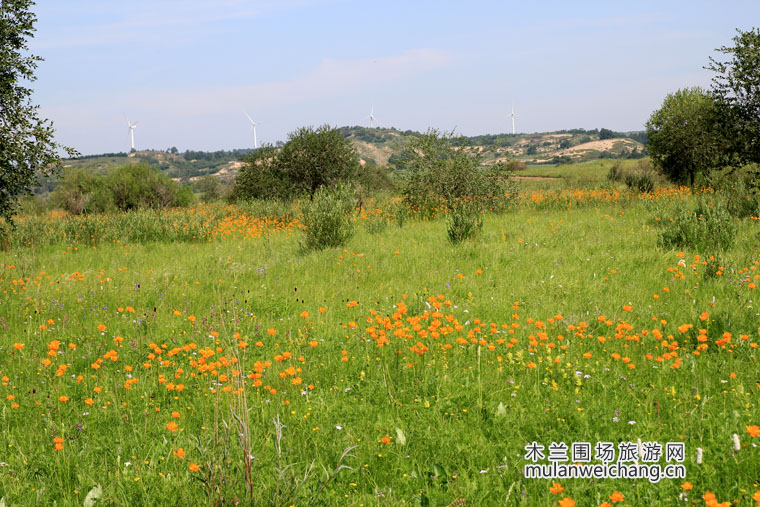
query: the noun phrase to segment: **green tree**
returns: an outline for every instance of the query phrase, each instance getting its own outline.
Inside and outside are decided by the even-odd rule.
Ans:
[[[60,150],[74,156],[76,152],[55,142],[52,122],[38,117],[38,107],[31,103],[32,90],[21,83],[36,80],[34,72],[41,58],[28,54],[27,40],[33,36],[36,19],[30,8],[35,4],[30,0],[0,0],[0,236],[5,236],[17,210],[19,197],[29,192],[36,183],[38,174],[49,175],[60,165]]]
[[[307,193],[311,197],[322,186],[333,186],[340,182],[350,181],[354,179],[358,171],[359,166],[358,157],[348,140],[337,129],[326,124],[315,129],[311,127],[302,127],[289,134],[288,141],[282,148],[277,158],[277,163],[279,170],[289,181],[297,193]]]
[[[356,178],[359,167],[358,157],[350,143],[337,128],[324,125],[316,129],[312,127],[303,127],[289,134],[287,143],[279,147],[266,146],[244,157],[245,164],[236,178],[233,194],[234,199],[267,198],[283,198],[306,194],[311,197],[322,186],[333,187],[339,183],[352,181]]]
[[[711,57],[707,69],[718,74],[713,79],[713,93],[721,110],[721,125],[726,133],[726,137],[732,141],[731,147],[737,163],[760,162],[760,29],[754,28],[748,31],[737,30],[738,35],[733,38],[734,46],[724,46],[715,50],[729,57],[727,61],[719,61]]]
[[[720,130],[717,126],[718,109],[712,96],[698,86],[680,90],[667,96],[660,109],[653,112],[646,124],[647,136],[649,140],[648,148],[653,164],[670,180],[677,183],[689,183],[692,187],[698,174],[708,176],[710,171],[721,164],[722,138]]]
[[[235,200],[260,199],[279,199],[287,197],[291,189],[288,181],[279,166],[279,157],[280,149],[269,145],[265,145],[260,148],[245,155],[242,160],[244,165],[240,170],[235,180],[231,198]]]

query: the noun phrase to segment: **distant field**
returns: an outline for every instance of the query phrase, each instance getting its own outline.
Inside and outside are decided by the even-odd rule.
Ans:
[[[512,211],[487,217],[481,238],[454,247],[446,241],[445,220],[398,222],[371,209],[355,221],[359,232],[345,248],[302,253],[298,216],[266,219],[236,208],[202,206],[185,211],[72,220],[63,214],[46,220],[30,217],[18,227],[36,247],[15,246],[3,254],[0,275],[0,419],[6,451],[0,459],[0,491],[7,504],[81,505],[90,491],[108,505],[179,505],[240,502],[255,505],[553,505],[566,496],[582,507],[624,497],[626,505],[694,504],[708,492],[737,505],[751,505],[760,469],[757,282],[760,257],[757,220],[738,221],[737,245],[712,262],[702,252],[661,250],[656,244],[662,220],[697,198],[687,191],[664,189],[646,197],[618,187],[576,189],[562,185],[550,191],[526,187]],[[683,443],[686,476],[675,479],[529,479],[524,476],[526,446],[534,441],[547,449],[552,443],[609,442],[614,446],[643,443]],[[562,167],[532,167],[521,175],[554,176],[583,185],[606,178],[602,162]],[[140,230],[164,231],[137,242]]]
[[[551,165],[529,165],[527,169],[516,173],[519,176],[531,176],[551,178],[560,178],[563,185],[576,186],[591,186],[601,184],[607,181],[607,177],[610,167],[614,164],[618,162],[624,171],[630,171],[636,169],[640,160],[613,160],[605,159],[571,164]]]

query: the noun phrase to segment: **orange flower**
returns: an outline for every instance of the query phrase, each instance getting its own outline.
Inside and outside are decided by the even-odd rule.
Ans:
[[[529,369],[533,369],[536,368],[536,364],[535,363],[531,361],[526,365]]]
[[[101,332],[105,332],[107,328],[105,325],[101,324],[97,326],[97,329]]]
[[[184,458],[186,454],[182,447],[177,449],[173,453],[177,458],[182,459]]]
[[[587,352],[583,354],[583,357],[587,359],[590,359],[592,357],[592,353],[588,352]]]
[[[386,435],[379,440],[379,442],[387,445],[391,443],[391,438],[387,435]]]
[[[617,491],[614,491],[609,497],[613,504],[614,503],[620,502],[624,501],[624,497],[625,498],[623,494]]]
[[[693,487],[693,486],[689,481],[685,481],[681,486],[681,488],[685,491],[691,490]]]
[[[196,318],[194,315],[190,315],[186,318],[191,322],[195,322]]]
[[[178,425],[173,421],[172,421],[166,424],[166,426],[167,430],[172,431],[177,431],[178,427]]]
[[[181,315],[181,311],[179,310],[174,310],[173,313],[174,316],[178,316]]]
[[[756,503],[760,504],[760,490],[757,490],[754,494],[752,498]]]
[[[192,472],[196,472],[200,470],[200,466],[199,465],[195,463],[191,463],[188,468]]]
[[[703,312],[699,317],[701,321],[706,321],[709,317],[709,313],[705,312]]]
[[[326,308],[322,307],[320,307],[319,310],[320,313],[324,314],[326,312]]]
[[[760,437],[760,427],[757,425],[752,425],[750,426],[746,426],[747,433],[752,437]]]
[[[599,507],[612,507],[612,505],[608,502],[605,501],[600,504]]]
[[[94,400],[92,398],[88,398],[84,400],[85,404],[89,405],[90,406],[94,405]]]
[[[173,411],[171,415],[174,418],[178,418],[180,417],[180,413],[176,411]]]
[[[62,451],[63,449],[63,445],[64,439],[61,437],[56,437],[53,439],[54,443],[54,447],[55,451]]]
[[[69,401],[69,398],[65,395],[63,395],[58,398],[59,402],[65,402]]]
[[[560,484],[560,483],[554,482],[550,488],[550,492],[555,495],[560,493],[564,491],[565,488]]]
[[[624,305],[623,308],[624,311],[628,312],[632,312],[633,310],[633,309],[632,305]]]
[[[559,507],[575,507],[575,501],[568,497],[564,497],[566,498],[561,499],[558,504]]]
[[[269,335],[275,335],[277,331],[273,328],[269,328],[267,331]]]
[[[299,315],[304,319],[309,317],[309,312],[305,311],[304,311]]]
[[[23,349],[25,344],[16,342],[15,344],[14,342],[14,349],[19,350],[19,351]]]

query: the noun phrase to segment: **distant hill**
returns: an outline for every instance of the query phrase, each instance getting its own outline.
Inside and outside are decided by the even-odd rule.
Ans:
[[[491,164],[512,159],[517,159],[528,164],[565,163],[579,162],[601,158],[637,158],[645,156],[645,136],[643,132],[632,132],[618,133],[606,129],[596,130],[575,129],[570,131],[528,134],[503,134],[463,137],[462,142],[469,150],[476,151],[481,155],[485,164]],[[340,130],[352,143],[362,160],[383,166],[393,163],[393,156],[402,149],[406,138],[420,133],[390,129],[355,127],[344,127]]]
[[[466,149],[480,154],[484,163],[489,164],[516,159],[529,164],[572,163],[602,158],[638,158],[646,155],[646,139],[643,132],[614,132],[606,129],[596,130],[575,129],[555,132],[527,134],[500,134],[462,137],[459,141]],[[100,174],[106,174],[114,168],[125,164],[144,163],[155,167],[177,181],[192,182],[205,175],[214,175],[228,181],[233,180],[242,164],[241,160],[251,149],[209,152],[192,151],[178,152],[174,148],[171,152],[154,150],[86,156],[64,160],[63,170],[85,169]],[[394,156],[400,153],[408,139],[421,133],[409,130],[403,131],[393,128],[369,128],[355,126],[340,128],[341,134],[350,141],[358,153],[361,165],[395,166]],[[42,179],[36,192],[41,193],[52,190],[58,182],[54,179]]]

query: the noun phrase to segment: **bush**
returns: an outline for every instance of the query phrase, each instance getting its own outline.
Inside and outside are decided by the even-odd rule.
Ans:
[[[653,191],[655,186],[654,177],[651,173],[637,171],[635,172],[626,174],[624,180],[627,187],[634,190],[644,193],[649,193]]]
[[[320,187],[334,185],[355,180],[359,167],[358,158],[349,141],[343,137],[338,129],[325,125],[318,128],[304,127],[288,134],[288,142],[280,147],[267,146],[253,152],[244,159],[245,164],[236,178],[233,196],[238,199],[265,198],[288,198],[303,195],[313,196]]]
[[[755,163],[744,167],[729,174],[715,177],[712,185],[719,197],[724,200],[728,213],[732,216],[737,218],[760,217],[760,168]]]
[[[504,210],[516,195],[516,185],[509,175],[516,166],[505,164],[496,164],[490,167],[481,167],[479,154],[457,147],[463,145],[463,140],[454,138],[453,134],[430,129],[424,134],[412,140],[405,148],[397,163],[408,175],[402,192],[406,204],[414,211],[426,218],[434,217],[442,208],[454,212],[459,200],[472,198],[492,202],[496,210]]]
[[[659,235],[659,245],[666,248],[688,248],[701,253],[729,250],[733,245],[735,239],[736,227],[723,202],[719,199],[710,201],[701,199],[695,209],[681,208],[669,222],[665,222],[665,228]]]
[[[482,230],[483,222],[482,207],[475,201],[459,201],[454,206],[447,218],[447,232],[449,240],[453,243],[456,244],[476,236]]]
[[[51,194],[51,200],[54,206],[65,210],[74,215],[112,211],[114,207],[113,197],[103,177],[79,169],[66,173],[60,183]]]
[[[303,247],[307,250],[321,250],[325,248],[341,246],[347,242],[352,236],[354,231],[351,216],[355,208],[355,196],[352,186],[341,184],[334,188],[320,187],[314,194],[311,201],[307,203],[304,209],[305,243]]]
[[[113,198],[113,202],[117,209],[124,211],[145,208],[157,209],[167,207],[186,206],[192,203],[194,197],[190,187],[180,185],[149,166],[144,164],[129,164],[116,169],[106,177],[106,184]]]
[[[617,182],[621,181],[624,177],[624,173],[622,168],[622,164],[620,161],[616,161],[611,167],[607,175],[607,179],[613,182]]]
[[[105,177],[93,174],[81,169],[68,172],[50,197],[54,205],[74,215],[109,212],[115,210],[126,211],[145,208],[156,209],[170,207],[186,206],[192,203],[194,198],[192,190],[189,186],[182,186],[145,164],[130,164],[117,168]]]

